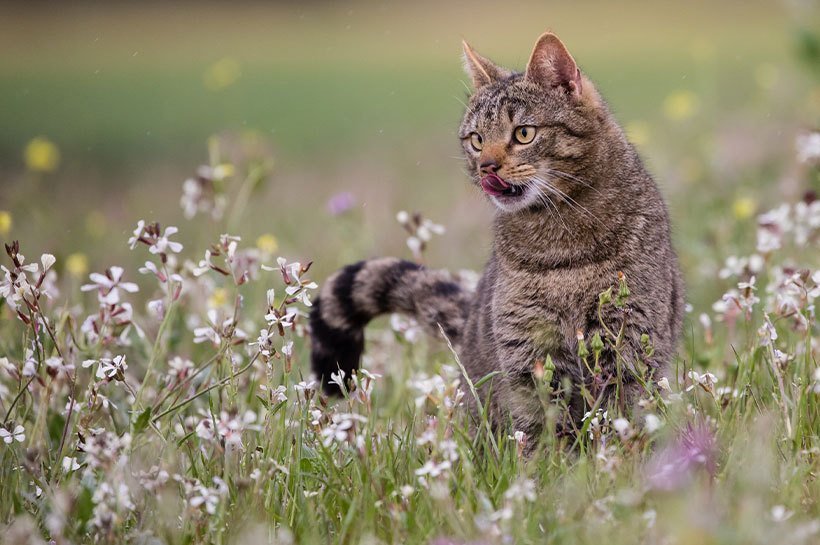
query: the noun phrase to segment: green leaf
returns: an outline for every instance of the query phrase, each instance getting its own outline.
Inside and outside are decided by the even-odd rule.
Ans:
[[[143,431],[147,428],[151,420],[152,408],[148,407],[140,414],[136,420],[133,425],[133,435],[137,435]]]

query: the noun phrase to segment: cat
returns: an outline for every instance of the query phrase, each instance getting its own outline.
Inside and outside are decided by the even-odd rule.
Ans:
[[[547,32],[538,39],[523,74],[498,66],[463,43],[465,69],[475,87],[458,131],[472,184],[482,190],[494,207],[492,252],[475,293],[464,288],[452,274],[394,258],[371,259],[342,268],[325,281],[309,318],[313,370],[327,393],[339,393],[340,387],[329,377],[342,369],[348,378],[357,367],[364,348],[363,328],[376,315],[397,312],[414,316],[431,335],[444,336],[452,343],[472,382],[496,371],[501,372],[480,390],[494,427],[509,425],[531,437],[542,432],[546,417],[535,384],[548,361],[554,386],[569,382],[573,387],[568,395],[571,418],[578,421],[591,404],[578,393],[592,380],[590,367],[581,362],[578,343],[588,344],[595,334],[607,335],[602,323],[622,328],[620,346],[599,348],[601,375],[613,378],[621,361],[634,370],[639,360],[656,380],[665,373],[675,351],[682,324],[684,289],[675,251],[672,247],[668,211],[658,188],[597,90],[556,35]],[[599,305],[599,294],[620,283],[630,289],[627,306]],[[632,402],[641,390],[636,374],[624,370],[622,395]]]

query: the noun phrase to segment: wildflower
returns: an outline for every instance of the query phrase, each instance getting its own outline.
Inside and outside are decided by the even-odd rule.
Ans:
[[[516,502],[523,502],[521,501],[533,502],[537,499],[535,482],[533,480],[525,478],[520,478],[513,482],[504,494],[505,499]]]
[[[124,372],[127,370],[126,355],[119,355],[112,358],[102,358],[99,360],[85,360],[82,365],[85,369],[97,363],[99,363],[96,373],[96,377],[100,379],[117,380],[124,381]]]
[[[625,129],[630,142],[640,148],[649,143],[650,132],[650,128],[647,122],[640,120],[635,120],[627,123]]]
[[[13,225],[12,216],[10,212],[4,210],[0,210],[0,236],[5,236],[9,234]]]
[[[203,326],[194,328],[194,343],[201,343],[210,340],[214,345],[218,346],[223,338],[228,341],[235,342],[242,342],[247,336],[244,331],[236,327],[233,318],[227,318],[221,321],[218,314],[214,308],[207,312],[208,324]]]
[[[653,433],[662,427],[662,422],[655,414],[649,413],[644,416],[644,428],[647,433],[652,434]]]
[[[654,488],[664,490],[671,490],[679,488],[691,479],[696,470],[703,469],[711,478],[716,474],[717,466],[717,443],[714,433],[705,423],[687,425],[671,442],[661,449],[652,457],[647,465],[647,473],[650,485]]]
[[[334,443],[344,443],[351,439],[356,438],[355,427],[356,423],[367,423],[367,417],[353,413],[341,413],[334,414],[329,425],[321,431],[323,446],[328,447]]]
[[[732,209],[735,217],[740,220],[745,220],[753,216],[757,206],[755,200],[749,197],[742,197],[737,199],[733,202]]]
[[[345,371],[339,369],[338,372],[332,372],[330,378],[330,382],[337,384],[342,391],[346,391],[346,384],[344,380],[346,375]]]
[[[812,391],[816,394],[820,394],[820,366],[814,370],[812,375],[813,385]]]
[[[406,341],[413,344],[423,337],[423,331],[418,321],[411,317],[409,317],[396,313],[390,315],[390,326],[393,331],[403,336]]]
[[[271,327],[276,327],[279,331],[280,336],[284,336],[284,330],[293,326],[294,319],[297,315],[297,309],[287,309],[284,314],[277,309],[273,309],[263,317]]]
[[[794,230],[794,235],[795,243],[799,246],[805,246],[814,236],[820,228],[820,199],[817,199],[813,194],[809,194],[803,200],[796,203],[793,208]]]
[[[47,358],[45,362],[48,374],[56,378],[61,373],[69,377],[73,374],[75,367],[73,364],[66,364],[60,356],[53,356],[48,358]]]
[[[205,87],[211,91],[220,91],[233,85],[238,80],[241,75],[241,68],[237,60],[231,57],[224,57],[209,66],[203,76],[203,82]]]
[[[183,193],[179,203],[187,220],[193,218],[197,212],[209,213],[214,220],[220,220],[227,205],[227,199],[221,187],[225,179],[233,175],[235,169],[229,164],[223,164],[213,167],[206,165],[201,166],[197,169],[195,177],[186,179],[183,184]]]
[[[63,472],[67,473],[75,471],[81,467],[80,465],[74,457],[70,457],[66,456],[67,457],[63,457],[62,464]]]
[[[81,291],[97,291],[100,303],[111,305],[119,303],[120,299],[119,290],[121,289],[130,293],[136,293],[139,289],[135,283],[121,281],[125,270],[121,267],[113,266],[105,271],[105,274],[96,273],[92,273],[88,276],[92,283],[81,286]]]
[[[146,307],[149,313],[154,316],[154,318],[160,321],[164,319],[166,311],[165,305],[165,301],[162,299],[154,299],[156,300],[151,300],[146,303]]]
[[[669,381],[667,377],[662,377],[657,383],[659,387],[663,390],[667,392],[671,392],[672,390]]]
[[[672,121],[683,121],[693,116],[699,108],[699,101],[697,95],[690,91],[686,90],[679,90],[667,96],[663,102],[663,111],[665,116]]]
[[[206,441],[210,441],[214,439],[215,435],[212,420],[209,418],[205,418],[200,420],[195,429],[196,436]]]
[[[60,152],[56,145],[51,141],[44,137],[36,137],[29,141],[26,146],[24,152],[24,158],[26,166],[29,170],[35,172],[48,173],[53,172],[58,168],[60,161]]]
[[[777,332],[767,314],[764,314],[764,323],[758,330],[758,336],[760,339],[760,346],[770,346],[778,337]]]
[[[21,443],[26,439],[25,433],[25,429],[22,425],[18,425],[12,430],[8,429],[4,427],[0,429],[0,439],[7,444],[12,444],[14,440]]]
[[[783,522],[789,519],[794,513],[791,511],[787,510],[785,506],[781,505],[776,505],[771,508],[771,517],[774,522]]]
[[[194,363],[190,360],[175,355],[168,363],[169,368],[167,374],[170,380],[181,381],[188,377],[190,373],[195,367]]]
[[[423,482],[423,478],[429,476],[434,478],[445,474],[452,466],[451,462],[447,460],[438,463],[432,460],[429,460],[424,463],[422,467],[418,468],[414,473],[419,478],[420,482]]]
[[[790,212],[791,208],[788,204],[784,204],[779,207],[763,214],[758,217],[757,242],[757,251],[762,254],[766,255],[782,247],[784,234],[792,230],[793,225],[790,218]]]
[[[632,431],[630,423],[627,419],[620,417],[613,420],[612,424],[613,428],[616,432],[621,438],[627,438],[632,435]]]
[[[589,411],[583,415],[582,421],[587,422],[588,420],[588,434],[590,439],[596,439],[608,434],[609,430],[610,419],[608,415],[608,411],[598,409],[594,415]]]
[[[352,209],[355,205],[355,198],[351,192],[341,192],[336,194],[335,194],[327,201],[326,206],[328,213],[334,216],[339,216]]]
[[[169,479],[169,475],[167,471],[155,465],[147,471],[139,471],[138,478],[140,484],[144,489],[150,492],[154,492],[166,484]]]
[[[79,278],[85,275],[88,271],[88,260],[84,253],[71,253],[66,259],[65,264],[65,268],[68,273],[75,278]]]
[[[169,225],[161,236],[157,236],[149,247],[149,252],[153,254],[164,254],[168,251],[175,253],[179,253],[183,248],[182,243],[170,241],[168,237],[178,232],[177,228]]]
[[[274,389],[270,391],[270,399],[272,403],[279,403],[287,401],[287,397],[286,395],[287,389],[284,385],[279,385]]]
[[[274,253],[278,248],[278,242],[276,237],[270,233],[266,233],[258,237],[256,241],[256,246],[263,254],[270,255]]]
[[[813,132],[805,133],[798,136],[796,140],[797,154],[798,160],[803,163],[807,163],[820,161],[820,132]]]
[[[223,411],[216,423],[217,432],[226,445],[230,445],[240,449],[244,448],[242,441],[242,434],[245,430],[254,429],[253,423],[256,421],[256,414],[252,411],[246,411],[240,419],[237,415],[231,415]]]
[[[714,374],[707,372],[702,375],[695,371],[689,371],[688,376],[694,383],[686,388],[686,391],[691,391],[697,385],[701,386],[706,391],[711,393],[715,384],[718,380]]]
[[[408,233],[407,244],[415,259],[420,260],[427,244],[431,239],[433,234],[441,235],[445,232],[445,228],[441,225],[435,223],[428,219],[422,217],[421,213],[415,213],[411,215],[405,211],[400,211],[396,217],[397,220]]]

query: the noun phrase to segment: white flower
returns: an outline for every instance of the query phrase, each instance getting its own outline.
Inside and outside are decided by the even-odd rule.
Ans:
[[[535,483],[533,480],[525,478],[520,478],[512,483],[503,496],[510,501],[523,501],[534,502],[536,499],[536,488]]]
[[[663,424],[659,418],[655,414],[649,413],[644,416],[644,427],[647,433],[651,434],[661,428]]]
[[[688,371],[688,377],[693,380],[693,384],[686,388],[686,391],[691,391],[696,385],[700,385],[704,390],[711,391],[714,385],[719,379],[713,374],[708,372],[701,374],[695,371]]]
[[[345,371],[339,369],[338,372],[332,372],[330,378],[330,382],[334,383],[338,385],[342,391],[346,391],[346,385],[344,379],[346,375]]]
[[[624,418],[620,417],[613,420],[613,427],[618,435],[624,437],[628,437],[631,433],[631,426],[629,421]]]
[[[778,337],[777,332],[767,314],[763,314],[765,320],[763,324],[758,330],[758,335],[760,339],[760,346],[764,347],[772,344]]]
[[[662,377],[657,383],[659,388],[667,392],[671,392],[672,390],[669,381],[667,377]]]
[[[782,247],[782,242],[784,235],[792,230],[793,225],[790,218],[791,207],[787,204],[782,204],[781,206],[766,213],[758,216],[757,243],[757,251],[762,254],[767,254]]]
[[[96,377],[100,379],[106,378],[110,380],[117,378],[120,374],[124,374],[128,367],[125,355],[119,355],[112,358],[101,358],[96,373]],[[97,360],[85,360],[82,365],[82,367],[87,368],[97,363]]]
[[[800,162],[807,163],[820,160],[820,132],[811,132],[807,133],[801,134],[796,138],[797,157]]]
[[[129,238],[128,243],[131,250],[135,249],[136,246],[140,240],[139,240],[143,233],[145,229],[145,220],[139,220],[137,226],[133,232],[133,236]]]
[[[773,521],[778,522],[782,522],[790,518],[794,513],[791,511],[787,510],[785,506],[781,505],[776,505],[771,508],[771,517]]]
[[[820,394],[820,366],[814,370],[812,375],[813,383],[813,392],[816,394]]]
[[[134,283],[122,281],[124,271],[123,267],[113,266],[107,270],[105,274],[95,273],[91,273],[89,277],[92,283],[81,286],[81,291],[90,291],[97,290],[100,303],[111,305],[119,303],[120,299],[119,293],[119,289],[132,293],[139,291],[138,286]]]
[[[25,429],[22,425],[18,425],[11,431],[5,428],[0,428],[0,437],[6,444],[10,444],[16,441],[21,443],[26,439],[25,433]]]
[[[443,474],[453,466],[450,461],[446,460],[440,463],[436,463],[434,460],[428,460],[425,464],[414,472],[416,476],[421,477],[428,476],[433,477],[437,477]]]
[[[69,457],[65,456],[67,457],[63,457],[62,464],[63,472],[68,473],[74,471],[80,468],[80,465],[74,457]]]
[[[149,252],[153,254],[160,254],[168,252],[178,253],[183,249],[183,245],[180,243],[171,241],[167,238],[179,231],[176,226],[168,226],[165,230],[163,234],[157,238],[149,248]]]
[[[55,255],[44,253],[46,254],[42,254],[41,259],[42,268],[43,272],[48,271],[54,264],[56,261]]]

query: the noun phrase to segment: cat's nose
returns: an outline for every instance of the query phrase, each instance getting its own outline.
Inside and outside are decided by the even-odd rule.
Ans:
[[[499,164],[495,161],[487,161],[480,164],[480,169],[481,173],[486,174],[493,174],[497,172],[499,168]]]

